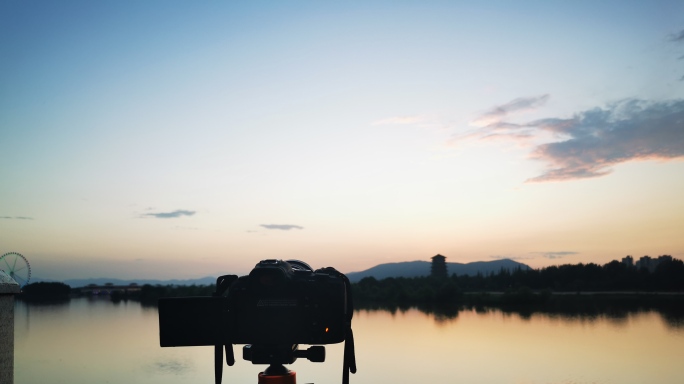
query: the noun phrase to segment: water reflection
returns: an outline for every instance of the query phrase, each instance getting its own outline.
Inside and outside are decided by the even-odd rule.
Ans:
[[[154,373],[163,373],[175,375],[184,375],[194,370],[194,366],[193,361],[186,357],[182,358],[172,357],[164,359],[160,359],[154,362],[147,367],[147,371]]]
[[[397,305],[370,303],[365,303],[357,306],[357,310],[362,311],[385,311],[393,315],[400,313],[405,313],[408,311],[416,309],[426,314],[431,315],[442,320],[448,320],[455,319],[458,315],[459,311],[462,310],[463,306],[432,305],[431,304],[417,305]]]
[[[665,324],[669,327],[677,330],[684,333],[684,308],[680,307],[673,307],[675,308],[661,309],[659,312]]]
[[[380,376],[383,372],[401,367],[402,373],[393,381],[400,382],[526,383],[642,383],[646,382],[681,383],[678,358],[684,351],[684,334],[681,329],[663,321],[664,315],[650,308],[623,308],[618,311],[561,311],[524,307],[519,308],[473,305],[456,307],[401,307],[381,309],[377,306],[359,311],[357,316],[363,325],[359,333],[357,347],[360,368],[371,361],[372,374]]]
[[[684,324],[681,307],[611,304],[589,302],[573,307],[497,306],[478,304],[455,306],[366,306],[355,311],[353,322],[359,371],[350,377],[350,384],[441,382],[476,383],[604,383],[639,384],[647,382],[673,384],[681,382],[681,358],[684,354]],[[193,382],[213,382],[213,351],[211,347],[159,348],[157,308],[126,299],[113,304],[110,300],[78,298],[68,302],[52,303],[17,302],[15,309],[15,384],[62,382],[89,384],[93,382],[183,384]],[[326,363],[296,362],[291,368],[296,370],[301,383],[340,383],[343,345],[326,346]],[[265,368],[239,359],[241,346],[233,348],[239,361],[224,370],[224,382],[256,383],[256,374]]]
[[[471,311],[483,315],[500,312],[504,315],[514,315],[524,321],[529,321],[536,316],[542,316],[567,322],[590,323],[598,321],[606,321],[616,327],[625,326],[634,315],[654,313],[658,315],[666,326],[674,331],[684,331],[684,308],[679,297],[650,297],[642,299],[621,299],[613,296],[607,297],[598,296],[594,297],[568,295],[567,297],[557,298],[553,301],[544,305],[488,305],[477,303],[454,305],[397,305],[370,303],[365,303],[356,306],[361,311],[385,311],[393,315],[413,310],[417,310],[432,317],[437,324],[453,321],[457,319],[460,312]]]

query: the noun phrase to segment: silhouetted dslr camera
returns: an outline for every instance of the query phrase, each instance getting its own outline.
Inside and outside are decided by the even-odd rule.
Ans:
[[[198,297],[164,298],[158,300],[160,341],[161,347],[186,346],[216,346],[218,364],[221,347],[225,346],[228,366],[233,364],[232,344],[249,344],[243,351],[243,358],[257,364],[292,364],[297,357],[305,357],[312,361],[323,361],[325,356],[324,347],[313,347],[306,351],[297,351],[297,344],[332,344],[345,341],[345,356],[343,381],[348,381],[348,371],[356,372],[351,322],[353,311],[350,282],[345,275],[330,267],[314,270],[306,263],[296,260],[285,261],[271,259],[260,261],[247,276],[224,275],[218,278],[214,296]]]

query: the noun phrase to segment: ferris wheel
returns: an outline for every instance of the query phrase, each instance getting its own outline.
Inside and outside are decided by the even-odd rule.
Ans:
[[[10,252],[0,256],[0,270],[2,270],[6,273],[18,283],[21,288],[29,282],[31,274],[30,266],[28,260],[21,254],[14,252]]]

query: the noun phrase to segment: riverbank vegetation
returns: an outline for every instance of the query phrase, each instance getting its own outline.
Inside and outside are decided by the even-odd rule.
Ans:
[[[613,261],[602,266],[595,264],[582,264],[554,266],[538,269],[523,270],[519,269],[512,271],[503,269],[497,273],[443,277],[389,278],[379,280],[372,277],[367,277],[352,285],[353,298],[357,307],[391,307],[447,305],[486,306],[544,306],[571,307],[580,301],[586,303],[591,301],[612,302],[629,302],[645,305],[652,302],[667,303],[684,301],[684,295],[663,295],[663,293],[684,293],[684,262],[669,257],[651,270]],[[211,296],[216,288],[212,285],[144,285],[136,289],[109,292],[113,300],[137,300],[154,305],[160,297]],[[68,285],[61,283],[33,283],[24,287],[21,296],[25,298],[52,298],[83,294],[78,288],[72,290]]]
[[[28,284],[22,288],[19,298],[26,300],[53,300],[68,299],[71,294],[71,287],[66,284],[58,282],[40,282]]]
[[[353,298],[357,306],[438,305],[446,304],[506,306],[537,305],[571,306],[578,301],[588,302],[591,295],[591,300],[619,302],[631,301],[640,303],[657,301],[661,303],[684,300],[684,295],[662,295],[662,293],[684,292],[684,263],[677,259],[667,259],[651,271],[645,268],[638,268],[616,261],[601,266],[596,264],[582,264],[554,266],[533,270],[503,270],[487,275],[480,274],[473,276],[463,275],[446,277],[388,278],[379,280],[369,276],[352,285]],[[143,302],[153,302],[162,297],[209,296],[214,292],[214,286],[158,286],[143,285],[137,297]],[[579,297],[570,297],[577,293],[593,293]]]
[[[643,268],[637,268],[617,261],[613,261],[602,266],[595,264],[587,264],[565,265],[526,270],[518,269],[513,271],[502,270],[495,274],[469,276],[465,275],[442,278],[429,277],[407,278],[389,278],[378,280],[372,277],[367,277],[352,285],[354,300],[358,302],[407,303],[439,303],[484,300],[491,302],[512,303],[537,303],[547,301],[553,293],[612,292],[633,292],[637,293],[658,292],[684,292],[684,263],[677,259],[672,259],[660,263],[653,271]],[[474,294],[487,292],[497,294]]]

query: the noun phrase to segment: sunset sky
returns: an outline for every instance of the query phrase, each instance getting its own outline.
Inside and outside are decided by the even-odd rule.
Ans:
[[[316,267],[333,266],[345,273],[387,262],[426,260],[440,252],[452,263],[512,258],[536,268],[567,263],[603,263],[629,255],[684,257],[684,1],[414,1],[307,2],[219,1],[1,1],[0,9],[0,253],[19,252],[29,260],[35,277],[54,279],[98,277],[137,278],[190,278],[248,272],[261,258],[301,259]]]

